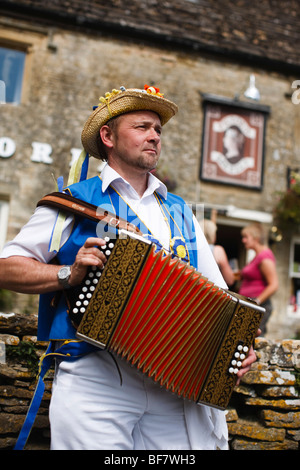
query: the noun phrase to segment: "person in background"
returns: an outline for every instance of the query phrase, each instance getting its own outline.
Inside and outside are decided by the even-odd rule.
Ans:
[[[239,292],[240,294],[254,299],[260,305],[266,309],[260,327],[261,331],[261,335],[265,335],[266,331],[266,325],[272,312],[272,304],[270,298],[278,289],[278,280],[276,268],[276,261],[273,253],[266,243],[263,227],[258,223],[254,223],[245,227],[241,232],[243,244],[247,250],[252,250],[256,253],[254,257],[241,271],[241,282]]]
[[[227,255],[224,248],[220,245],[215,245],[216,239],[217,226],[214,221],[205,218],[204,223],[204,233],[212,252],[215,259],[218,265],[224,279],[228,286],[232,286],[235,281],[235,276],[233,271],[229,263]]]

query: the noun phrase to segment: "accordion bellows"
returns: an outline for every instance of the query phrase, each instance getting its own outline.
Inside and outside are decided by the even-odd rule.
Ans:
[[[103,271],[95,282],[96,286],[78,326],[77,337],[112,352],[125,359],[164,388],[185,399],[223,409],[227,406],[236,382],[236,375],[255,337],[264,309],[249,300],[219,288],[187,264],[162,252],[155,252],[155,246],[138,236],[125,233],[114,241],[114,246]]]

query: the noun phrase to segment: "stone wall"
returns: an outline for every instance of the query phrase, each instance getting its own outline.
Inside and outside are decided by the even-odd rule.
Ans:
[[[227,416],[230,438],[230,448],[234,450],[298,450],[300,438],[300,340],[282,340],[278,342],[257,337],[255,347],[258,360],[252,367],[251,371],[245,375],[240,385],[236,387],[230,402],[230,409]]]
[[[284,340],[277,342],[258,337],[255,347],[258,359],[250,371],[244,377],[240,385],[235,388],[227,415],[231,450],[298,450],[300,437],[300,341]],[[6,315],[0,314],[0,369],[0,450],[12,449],[25,416],[34,390],[35,376],[35,356],[40,357],[47,344],[36,342],[37,316],[16,314]],[[46,380],[46,389],[40,411],[25,449],[49,449],[49,432],[48,409],[51,391],[52,370]],[[20,360],[20,352],[24,359]]]

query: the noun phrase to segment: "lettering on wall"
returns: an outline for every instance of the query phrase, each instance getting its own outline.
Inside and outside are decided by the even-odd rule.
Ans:
[[[32,162],[48,164],[53,164],[52,151],[52,147],[49,143],[38,142],[34,141],[36,142],[32,142],[32,152],[30,158]],[[15,154],[16,148],[16,144],[12,138],[6,137],[0,137],[0,158],[11,158]],[[71,148],[70,152],[71,154],[71,159],[70,164],[80,156],[82,149],[75,148]]]

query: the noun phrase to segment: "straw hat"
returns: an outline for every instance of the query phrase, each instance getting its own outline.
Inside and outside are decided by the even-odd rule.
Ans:
[[[106,93],[104,97],[100,97],[100,102],[98,106],[91,115],[85,124],[82,133],[81,138],[83,146],[86,152],[92,156],[101,159],[97,143],[100,128],[111,119],[119,115],[134,111],[143,110],[155,111],[159,116],[163,126],[169,119],[175,115],[178,110],[177,106],[172,102],[163,97],[158,88],[145,85],[144,90],[136,89],[126,89],[122,87],[118,90],[114,90],[110,93]]]

